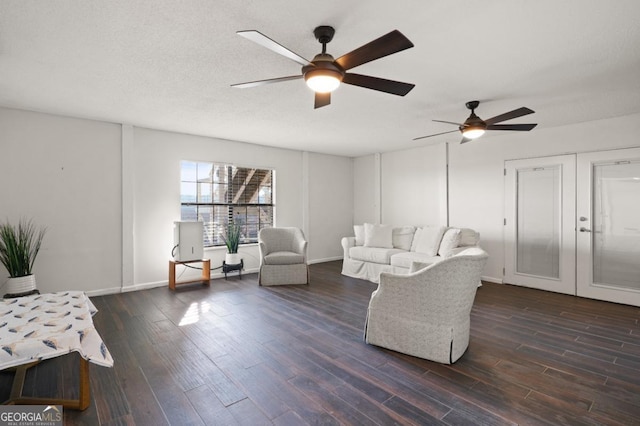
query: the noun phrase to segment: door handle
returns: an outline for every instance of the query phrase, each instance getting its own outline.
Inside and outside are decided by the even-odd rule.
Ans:
[[[580,227],[579,231],[582,232],[591,232],[591,230],[584,227]]]

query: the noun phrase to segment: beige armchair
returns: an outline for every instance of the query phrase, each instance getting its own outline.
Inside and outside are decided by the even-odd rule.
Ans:
[[[487,253],[478,246],[466,250],[454,256],[405,275],[381,273],[378,288],[372,295],[370,300],[365,327],[365,341],[370,344],[383,347],[414,356],[446,364],[454,363],[461,357],[468,347],[470,330],[470,313],[482,272],[488,257]]]
[[[309,277],[307,259],[307,242],[301,229],[290,227],[281,227],[279,228],[265,228],[260,231],[258,237],[261,264],[259,274],[259,285],[265,286],[295,284],[309,284]]]

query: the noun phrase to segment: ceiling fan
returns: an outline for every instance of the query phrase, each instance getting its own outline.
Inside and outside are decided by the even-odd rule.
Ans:
[[[314,109],[329,105],[331,100],[331,93],[342,83],[353,85],[401,96],[405,95],[416,85],[376,77],[346,72],[351,69],[363,64],[406,49],[413,47],[413,43],[397,30],[391,32],[356,49],[336,59],[326,52],[326,46],[333,38],[335,31],[332,26],[320,26],[314,29],[315,38],[322,44],[322,52],[316,55],[311,62],[302,57],[256,30],[238,31],[237,34],[289,59],[302,65],[301,74],[297,75],[243,83],[231,85],[237,88],[246,88],[304,78],[307,84],[315,93],[315,100]]]
[[[471,114],[462,124],[448,121],[438,120],[432,120],[438,122],[452,124],[458,126],[458,130],[449,131],[415,138],[412,140],[416,140],[460,131],[463,136],[461,143],[466,143],[483,135],[486,130],[530,131],[538,125],[536,124],[496,124],[509,120],[533,113],[535,112],[527,107],[522,107],[486,120],[483,120],[476,115],[474,110],[479,106],[480,102],[476,100],[467,102],[466,107],[471,110]]]

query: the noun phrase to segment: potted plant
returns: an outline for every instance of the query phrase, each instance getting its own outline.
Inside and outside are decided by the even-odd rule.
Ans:
[[[229,265],[238,265],[241,261],[240,255],[238,253],[238,249],[240,241],[241,235],[241,226],[236,224],[228,224],[226,236],[223,236],[224,241],[227,248],[227,252],[225,258],[225,263]]]
[[[22,218],[16,227],[8,222],[0,224],[0,261],[7,270],[10,276],[7,282],[7,293],[11,295],[20,295],[35,291],[36,289],[35,277],[32,272],[34,263],[41,246],[43,238],[46,232],[46,228],[39,228],[35,226],[32,220]]]

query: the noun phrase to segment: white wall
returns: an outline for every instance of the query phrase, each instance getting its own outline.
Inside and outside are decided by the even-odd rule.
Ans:
[[[446,225],[446,145],[442,144],[360,157],[354,159],[353,175],[354,207],[353,224],[361,224],[366,222],[388,224],[396,226],[409,225]]]
[[[440,144],[407,150],[385,153],[381,155],[381,222],[395,226],[410,225],[446,225],[446,144]]]
[[[34,268],[38,289],[42,292],[69,290],[95,290],[120,287],[122,271],[121,256],[121,195],[120,126],[115,124],[0,108],[0,183],[0,220],[15,223],[22,217],[32,218],[36,224],[46,226],[48,230]],[[4,284],[7,273],[0,265],[0,285]]]
[[[379,170],[380,166],[379,155],[370,155],[353,159],[353,224],[374,223],[380,223],[380,193]],[[353,229],[351,231],[348,235],[353,235]]]
[[[276,226],[304,227],[309,241],[309,262],[341,258],[340,237],[349,232],[353,215],[352,192],[352,159],[272,148],[237,142],[153,130],[124,125],[0,108],[0,134],[3,149],[0,158],[0,220],[7,218],[14,222],[24,215],[49,228],[35,266],[38,288],[43,292],[63,290],[85,290],[91,295],[133,290],[167,284],[168,263],[173,245],[173,222],[180,219],[180,160],[225,161],[239,166],[272,168],[276,170]],[[259,263],[257,245],[241,246],[246,272],[258,271]],[[213,248],[206,251],[213,267],[221,267],[225,248]],[[0,266],[0,284],[4,283],[7,272]],[[190,270],[179,277],[185,279],[199,274]],[[214,279],[223,275],[219,270],[211,275]]]
[[[307,168],[308,182],[308,187],[305,192],[309,194],[308,203],[309,229],[304,229],[310,242],[308,254],[313,263],[342,259],[343,254],[341,244],[341,238],[352,233],[353,203],[353,192],[351,183],[353,179],[352,158],[315,154],[308,154]]]

